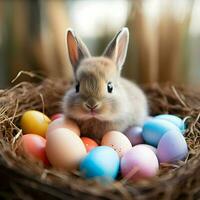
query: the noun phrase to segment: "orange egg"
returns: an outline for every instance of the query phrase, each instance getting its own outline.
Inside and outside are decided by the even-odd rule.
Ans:
[[[22,145],[22,147],[25,153],[41,161],[48,166],[49,162],[47,158],[45,150],[46,146],[46,139],[38,135],[32,134],[25,134],[27,135],[23,135],[21,139]]]
[[[46,132],[49,124],[51,121],[46,115],[38,111],[34,110],[28,110],[30,111],[26,111],[23,115],[20,122],[23,133],[27,133],[41,135],[39,136],[45,137]]]
[[[56,119],[49,124],[48,129],[46,135],[48,138],[49,134],[50,134],[56,129],[61,128],[65,128],[69,129],[75,133],[79,136],[80,136],[80,130],[77,124],[73,121],[69,119],[65,119],[64,117],[59,117],[61,118]]]
[[[61,113],[58,113],[53,115],[49,118],[53,121],[59,118],[63,117],[65,116]]]
[[[98,146],[98,145],[95,141],[90,138],[86,137],[81,137],[81,139],[83,142],[85,146],[87,152],[89,152],[94,148]]]

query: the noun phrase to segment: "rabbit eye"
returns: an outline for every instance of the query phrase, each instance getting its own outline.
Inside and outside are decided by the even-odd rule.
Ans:
[[[108,82],[107,87],[107,91],[110,93],[112,93],[113,89],[113,86],[111,82]]]
[[[80,84],[79,82],[78,82],[75,87],[76,91],[77,94],[79,92]]]

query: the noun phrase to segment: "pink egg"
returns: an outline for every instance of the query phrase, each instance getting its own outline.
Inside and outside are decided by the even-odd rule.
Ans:
[[[132,148],[131,142],[129,140],[123,133],[116,131],[109,131],[111,132],[107,132],[103,137],[101,143],[101,145],[109,146],[111,147],[118,153],[119,157],[121,157],[128,151]]]
[[[134,181],[137,181],[143,179],[149,178],[155,176],[158,171],[159,167],[159,163],[157,158],[155,154],[150,148],[146,147],[143,145],[136,145],[122,157],[121,162],[121,170],[122,176],[128,179],[130,179]]]
[[[46,144],[46,139],[45,139],[39,135],[33,134],[25,134],[27,135],[23,135],[21,139],[23,151],[25,151],[23,152],[29,155],[29,157],[33,157],[42,161],[45,165],[49,165],[49,162],[47,158],[45,150]]]
[[[73,121],[69,119],[65,119],[64,117],[59,117],[61,118],[56,119],[50,123],[47,130],[46,137],[50,136],[48,135],[51,134],[53,130],[60,128],[65,128],[69,129],[75,133],[79,136],[80,136],[80,130],[77,124]]]
[[[49,118],[53,121],[59,118],[64,117],[64,114],[60,113],[58,113],[53,115]]]
[[[154,147],[150,145],[146,144],[140,144],[136,146],[145,147],[146,147],[153,151],[156,155],[157,153],[157,149]]]
[[[142,135],[142,127],[136,126],[134,127],[132,127],[128,129],[125,133],[125,134],[128,138],[133,146],[135,145],[144,143],[144,141]]]

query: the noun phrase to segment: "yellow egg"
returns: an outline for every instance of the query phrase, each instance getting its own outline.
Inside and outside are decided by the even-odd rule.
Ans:
[[[43,137],[45,137],[46,132],[49,124],[51,121],[46,115],[38,111],[34,110],[29,110],[24,113],[21,119],[21,122],[20,122],[22,130],[24,134],[35,134],[39,135]]]
[[[66,170],[70,170],[77,169],[79,165],[81,160],[85,157],[87,153],[84,144],[78,135],[71,131],[71,130],[64,128],[58,128],[53,130],[52,129],[52,134],[48,135],[46,145],[46,153],[49,160],[52,165],[56,168]]]

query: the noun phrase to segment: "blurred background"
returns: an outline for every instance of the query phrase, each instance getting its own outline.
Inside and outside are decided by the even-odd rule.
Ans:
[[[121,27],[126,26],[130,29],[130,40],[128,54],[123,72],[124,76],[139,83],[169,82],[196,86],[200,85],[200,0],[110,0],[20,0],[0,0],[0,88],[4,88],[10,86],[12,79],[21,71],[30,71],[41,75],[45,77],[62,78],[69,80],[73,78],[72,70],[68,60],[65,45],[65,31],[67,27],[72,27],[79,35],[88,46],[93,55],[100,55],[103,51],[107,44]],[[25,75],[18,80],[23,80],[32,79]]]

